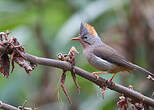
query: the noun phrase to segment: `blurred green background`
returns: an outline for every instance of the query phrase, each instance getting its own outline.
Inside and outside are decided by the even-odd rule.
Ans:
[[[153,22],[154,14],[153,12],[154,8],[154,0],[80,0],[0,0],[0,31],[11,30],[11,36],[15,36],[21,43],[24,47],[26,52],[37,56],[57,59],[56,55],[60,52],[66,54],[73,45],[80,51],[80,55],[76,55],[77,61],[76,65],[90,72],[98,71],[88,64],[82,54],[82,49],[78,42],[72,41],[70,39],[78,34],[81,21],[93,25],[103,41],[116,49],[131,61],[145,68],[154,73],[154,67],[153,69],[154,61],[154,20]],[[118,109],[116,104],[120,95],[120,94],[107,89],[105,92],[105,97],[103,100],[101,94],[101,89],[92,83],[86,80],[81,77],[77,76],[78,81],[81,88],[81,93],[78,95],[70,74],[68,72],[65,84],[73,103],[72,105],[69,104],[59,84],[59,80],[62,70],[50,67],[40,66],[40,65],[28,76],[24,70],[17,65],[15,65],[16,67],[13,73],[11,73],[9,79],[4,78],[0,73],[0,98],[3,102],[17,106],[22,105],[26,99],[28,102],[27,106],[33,107],[37,107],[41,110],[110,110],[114,110]],[[143,73],[138,71],[129,73],[125,72],[117,74],[113,81],[126,86],[132,85],[134,89],[150,97],[154,89],[152,82],[146,79],[146,75]],[[100,76],[107,79],[111,78],[112,74],[105,74]]]

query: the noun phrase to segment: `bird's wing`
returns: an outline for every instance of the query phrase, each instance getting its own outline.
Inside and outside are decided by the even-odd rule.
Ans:
[[[95,55],[103,59],[115,64],[121,66],[125,66],[130,68],[132,67],[129,67],[130,63],[129,65],[130,61],[129,63],[126,58],[118,53],[116,50],[106,45],[101,45],[103,46],[100,46],[96,48],[94,48],[94,51],[93,51]]]
[[[154,76],[154,74],[153,74],[147,70],[130,62],[123,56],[119,54],[116,50],[109,46],[105,45],[102,45],[100,46],[96,48],[95,47],[93,51],[95,55],[101,58],[117,65],[127,67],[132,69],[136,69],[140,71],[144,72],[153,76]]]

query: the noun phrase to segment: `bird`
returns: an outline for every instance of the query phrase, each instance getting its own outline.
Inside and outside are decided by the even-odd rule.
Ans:
[[[78,40],[82,46],[83,48],[83,54],[90,64],[95,67],[95,68],[99,70],[99,72],[93,72],[93,74],[97,77],[95,78],[99,78],[99,76],[95,74],[102,73],[113,73],[113,75],[109,81],[113,82],[112,81],[112,79],[115,77],[116,73],[126,71],[131,72],[129,71],[137,70],[148,74],[152,76],[154,76],[154,74],[143,68],[137,65],[132,63],[129,61],[122,55],[116,50],[103,42],[97,33],[93,26],[90,25],[85,23],[81,23],[80,28],[80,33],[78,37],[75,37],[71,39],[74,40]]]

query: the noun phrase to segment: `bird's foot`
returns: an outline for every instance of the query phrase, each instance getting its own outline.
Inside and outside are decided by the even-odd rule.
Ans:
[[[105,71],[100,71],[98,72],[92,72],[92,73],[96,78],[97,79],[100,77],[96,74],[101,74],[102,73],[103,74],[107,72]]]
[[[92,74],[97,78],[95,79],[99,79],[99,75],[98,77],[97,72],[93,72]]]
[[[112,85],[115,85],[114,81],[113,83],[112,81],[116,74],[115,72],[109,81],[109,83],[110,81]]]
[[[115,85],[115,83],[111,80],[107,80],[112,84],[110,85]]]

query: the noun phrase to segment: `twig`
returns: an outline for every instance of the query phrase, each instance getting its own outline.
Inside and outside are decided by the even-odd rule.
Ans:
[[[25,107],[25,105],[27,102],[26,100],[23,105],[18,107],[18,108],[14,106],[4,103],[1,101],[0,102],[0,109],[9,110],[38,110],[38,108],[33,108]]]
[[[18,108],[8,104],[4,103],[1,101],[0,102],[0,108],[6,110],[20,110]]]

